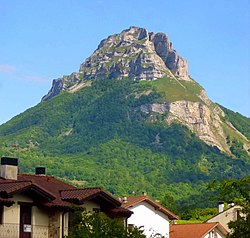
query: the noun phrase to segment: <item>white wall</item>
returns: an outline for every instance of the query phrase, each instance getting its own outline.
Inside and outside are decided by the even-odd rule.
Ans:
[[[3,219],[3,223],[19,224],[20,222],[20,204],[19,206],[18,202],[32,202],[34,201],[26,196],[19,195],[15,195],[11,200],[16,201],[14,202],[16,203],[9,207],[4,206],[4,212]]]
[[[100,209],[100,205],[92,201],[87,201],[82,205],[81,206],[87,209],[85,210],[88,212],[93,212],[93,208],[97,208]]]
[[[144,232],[144,234],[148,237],[149,237],[153,234],[159,233],[164,236],[169,238],[169,220],[167,216],[161,212],[157,210],[152,206],[146,202],[142,202],[132,207],[128,208],[129,210],[133,211],[134,215],[133,213],[129,219],[128,217],[128,224],[132,224],[138,226],[136,227],[140,227],[143,226]]]
[[[35,238],[37,237],[42,238],[47,238],[48,236],[49,217],[48,213],[44,211],[45,210],[38,207],[34,206],[32,208],[32,237]]]
[[[203,237],[206,238],[226,238],[226,236],[221,233],[216,227],[213,231],[214,232],[214,236],[210,235],[212,236],[209,236],[210,232],[205,236]]]

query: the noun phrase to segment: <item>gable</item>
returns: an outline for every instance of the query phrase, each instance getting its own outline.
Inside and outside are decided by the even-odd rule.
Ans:
[[[153,216],[157,216],[161,219],[163,219],[168,222],[170,221],[169,217],[164,213],[160,210],[156,208],[147,202],[145,201],[143,201],[137,204],[132,207],[127,208],[134,213],[136,215],[138,215],[138,213],[141,217],[141,219],[147,218]]]
[[[179,217],[170,211],[160,204],[158,203],[146,196],[133,196],[126,198],[125,202],[121,205],[126,208],[130,208],[136,206],[136,205],[141,203],[144,202],[148,203],[150,205],[156,209],[154,210],[158,210],[162,213],[166,215],[167,215],[168,219],[172,220],[176,220],[180,218]]]
[[[228,222],[237,220],[238,212],[236,212],[242,208],[239,206],[233,206],[214,216],[210,218],[206,221],[205,221],[206,223],[213,222],[218,222],[223,225],[226,229],[227,231],[231,230],[228,228]]]

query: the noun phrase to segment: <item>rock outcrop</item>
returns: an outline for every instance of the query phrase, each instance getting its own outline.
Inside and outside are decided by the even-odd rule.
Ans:
[[[165,33],[149,33],[145,28],[132,27],[119,34],[113,35],[102,41],[95,52],[80,66],[80,71],[83,75],[84,79],[94,79],[108,76],[108,77],[121,79],[125,77],[131,78],[134,80],[152,80],[164,77],[166,75],[175,76],[183,80],[190,80],[187,61],[178,55],[176,51],[172,49],[172,44]]]
[[[179,80],[184,80],[191,81],[188,71],[188,65],[187,61],[177,54],[168,38],[166,34],[162,33],[149,33],[146,29],[137,27],[131,27],[128,29],[123,31],[119,34],[111,35],[106,39],[102,40],[95,52],[80,65],[80,69],[78,73],[74,73],[70,76],[66,76],[54,80],[50,92],[41,100],[45,101],[59,94],[62,90],[66,90],[83,80],[93,80],[106,77],[118,79],[129,78],[133,80],[155,80],[166,76],[176,78]]]

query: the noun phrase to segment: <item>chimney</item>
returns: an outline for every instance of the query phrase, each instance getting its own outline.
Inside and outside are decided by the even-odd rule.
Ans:
[[[127,197],[123,196],[125,197],[122,197],[122,203],[127,203]]]
[[[224,202],[222,201],[218,203],[218,209],[219,213],[223,212],[224,210]]]
[[[143,196],[147,196],[147,193],[146,192],[142,192],[142,193]]]
[[[18,159],[16,158],[2,157],[1,160],[1,177],[7,179],[17,180],[18,168]]]
[[[231,200],[228,204],[228,208],[230,208],[234,206],[234,202],[232,201]]]
[[[46,171],[45,167],[36,167],[35,170],[35,174],[38,175],[45,175],[45,169]]]

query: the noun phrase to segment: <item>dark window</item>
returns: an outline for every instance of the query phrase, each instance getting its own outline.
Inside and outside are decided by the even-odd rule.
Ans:
[[[93,212],[98,213],[100,212],[100,208],[93,208]]]
[[[3,219],[4,209],[3,205],[0,205],[0,224],[3,224]]]
[[[236,217],[237,220],[241,218],[240,213],[240,209],[237,209],[237,219]]]

